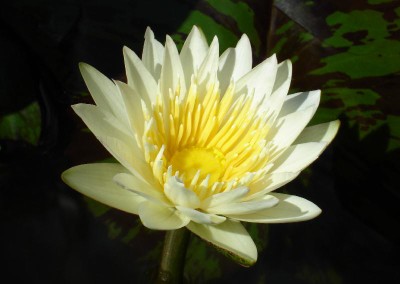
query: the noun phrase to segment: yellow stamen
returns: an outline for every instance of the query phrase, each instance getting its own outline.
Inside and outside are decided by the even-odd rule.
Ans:
[[[257,172],[264,171],[269,159],[270,152],[264,139],[269,131],[269,126],[265,117],[260,117],[254,108],[252,95],[244,94],[236,96],[233,82],[222,95],[217,81],[212,84],[207,85],[206,89],[197,87],[196,80],[192,80],[192,83],[185,97],[180,95],[180,86],[166,94],[158,94],[152,113],[148,112],[146,119],[146,127],[143,142],[146,147],[146,159],[155,172],[160,184],[164,184],[166,175],[159,172],[163,170],[170,171],[170,175],[177,175],[184,182],[186,187],[196,192],[201,199],[206,198],[213,194],[230,190],[239,184],[247,184],[258,178]],[[203,90],[204,94],[199,94],[199,89]],[[250,178],[242,178],[246,176]]]

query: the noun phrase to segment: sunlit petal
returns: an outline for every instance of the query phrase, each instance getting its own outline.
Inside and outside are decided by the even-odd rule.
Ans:
[[[128,84],[138,93],[148,106],[151,106],[151,103],[155,101],[155,97],[158,89],[157,84],[154,78],[150,73],[143,63],[140,59],[132,50],[125,46],[123,49],[125,64],[127,76]]]
[[[198,27],[194,26],[193,27],[186,40],[184,44],[180,53],[180,57],[184,74],[195,74],[198,70],[204,59],[208,51],[208,46],[207,41],[202,31]],[[190,86],[191,76],[185,76],[186,86]]]
[[[204,225],[191,222],[187,225],[188,229],[201,238],[226,252],[226,253],[236,255],[236,260],[245,266],[252,266],[257,260],[257,249],[252,239],[243,226],[238,222],[230,221],[229,220],[217,225]]]
[[[252,54],[251,45],[249,39],[247,35],[243,35],[237,44],[235,48],[229,48],[220,56],[219,63],[219,67],[218,78],[220,82],[220,87],[223,94],[226,89],[231,81],[236,81],[251,70],[252,66]]]
[[[271,95],[275,81],[278,65],[277,60],[275,55],[273,55],[262,62],[245,75],[239,79],[236,85],[236,95],[247,94],[254,94],[254,105],[256,105]]]
[[[100,164],[86,164],[73,167],[65,171],[62,175],[63,181],[71,187],[87,196],[107,205],[129,213],[138,214],[138,205],[146,199],[134,193],[125,190],[116,185],[113,181],[113,176],[119,173],[123,173],[127,171],[124,167],[118,164],[106,163]]]
[[[150,73],[154,78],[157,83],[160,77],[163,60],[164,48],[162,44],[154,38],[154,32],[149,28],[147,28],[145,34],[145,38],[142,55],[142,60],[144,65]]]
[[[182,66],[180,58],[175,44],[171,38],[167,35],[166,40],[164,55],[164,59],[162,68],[160,81],[161,85],[161,92],[167,96],[169,95],[170,89],[173,93],[178,86],[181,88],[181,92],[183,95],[186,91],[185,77]]]
[[[165,193],[166,195],[174,204],[190,208],[198,208],[200,204],[200,201],[197,195],[192,191],[184,187],[186,186],[174,176],[174,177],[169,178],[164,188],[165,188]]]
[[[327,143],[323,142],[311,142],[307,143],[294,145],[290,147],[282,154],[277,158],[271,171],[276,172],[299,172],[305,168],[315,160],[316,160],[321,153],[326,147]]]
[[[120,173],[112,177],[115,183],[126,190],[128,190],[156,203],[160,203],[166,206],[171,206],[171,204],[162,192],[160,192],[160,188],[157,188],[157,185],[152,185],[142,180],[131,174],[125,173]]]
[[[225,217],[216,215],[214,214],[204,213],[197,210],[185,207],[180,206],[176,206],[176,207],[179,211],[179,212],[188,217],[194,222],[202,224],[218,224],[223,222],[227,219]]]
[[[261,211],[274,206],[278,203],[278,199],[270,195],[266,195],[255,200],[224,204],[210,208],[209,207],[208,212],[223,215],[229,216],[231,214],[241,215],[245,215]]]
[[[161,230],[173,230],[181,228],[185,226],[190,222],[190,218],[186,216],[181,214],[176,210],[172,208],[157,204],[150,201],[143,201],[139,206],[138,213],[143,225],[150,229]]]
[[[230,215],[229,217],[237,220],[249,222],[260,223],[283,223],[304,221],[312,219],[319,215],[321,213],[321,209],[313,203],[303,198],[292,195],[273,193],[272,195],[276,197],[279,201],[275,207],[266,209],[252,214],[244,215]]]
[[[316,125],[305,128],[304,130],[296,140],[293,144],[300,144],[310,142],[323,142],[330,143],[333,139],[337,133],[340,124],[339,120],[338,120],[330,122]]]

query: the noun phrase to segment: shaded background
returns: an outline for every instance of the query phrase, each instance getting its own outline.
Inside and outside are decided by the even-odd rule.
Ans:
[[[150,25],[162,43],[167,32],[181,45],[193,24],[201,26],[210,41],[214,34],[218,35],[222,51],[234,45],[243,32],[250,37],[256,63],[276,52],[279,60],[292,59],[294,71],[291,92],[322,89],[321,105],[311,124],[340,119],[342,123],[338,136],[324,154],[297,179],[281,190],[307,198],[320,206],[324,213],[315,220],[299,224],[247,225],[260,251],[259,260],[253,268],[243,268],[208,247],[196,237],[192,237],[187,257],[185,274],[188,283],[234,283],[243,280],[250,283],[391,283],[400,276],[399,254],[400,202],[398,177],[400,173],[400,1],[377,0],[359,1],[279,1],[193,0],[145,1],[129,0],[99,1],[47,0],[20,0],[3,4],[0,13],[0,205],[1,214],[0,255],[2,277],[14,279],[9,283],[125,283],[148,282],[158,265],[163,233],[149,230],[141,226],[137,217],[106,207],[75,192],[61,182],[60,173],[68,167],[81,163],[107,160],[109,156],[71,110],[70,105],[79,102],[91,102],[77,68],[80,61],[89,63],[110,77],[124,79],[122,46],[127,45],[141,55],[145,28]]]

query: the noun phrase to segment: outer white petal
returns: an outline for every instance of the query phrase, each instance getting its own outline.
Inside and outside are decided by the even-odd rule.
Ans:
[[[285,96],[286,96],[289,89],[292,76],[292,64],[290,60],[286,60],[282,62],[278,65],[278,67],[275,82],[272,91],[273,94],[277,92],[281,92],[285,94]]]
[[[224,251],[242,265],[247,266],[253,265],[257,260],[257,249],[251,237],[243,226],[243,225],[238,222],[228,220],[218,225],[204,225],[191,222],[187,225],[187,228],[204,240],[223,250]]]
[[[311,106],[315,107],[315,111],[316,110],[319,104],[321,91],[319,90],[315,90],[313,91],[303,92],[292,94],[287,96],[279,114],[279,118],[287,115],[296,111],[300,111],[306,109]]]
[[[330,143],[333,139],[337,133],[338,129],[340,125],[340,121],[339,120],[335,120],[330,122],[316,125],[305,128],[301,134],[299,136],[294,143],[294,144],[298,144],[310,142],[323,142]]]
[[[198,208],[200,204],[200,201],[196,193],[186,188],[182,182],[178,180],[176,176],[171,176],[167,181],[164,186],[164,191],[166,196],[176,205],[191,208]]]
[[[134,137],[129,135],[120,129],[118,127],[118,123],[114,122],[111,115],[104,111],[93,105],[79,104],[72,107],[82,119],[96,137],[113,156],[124,166],[139,177],[150,181],[154,179],[148,164],[145,161],[143,153],[136,143]]]
[[[119,81],[114,81],[124,101],[130,126],[140,138],[143,134],[145,121],[144,118],[144,113],[142,107],[142,100],[140,96],[133,88],[128,85],[124,83]],[[139,144],[142,141],[138,141]]]
[[[166,206],[171,206],[170,202],[160,190],[160,186],[155,184],[152,185],[142,180],[131,174],[121,173],[114,176],[113,179],[118,185],[125,189],[133,192],[143,197],[156,203],[164,204],[162,205]]]
[[[244,201],[251,200],[259,198],[270,192],[275,190],[283,186],[288,183],[294,179],[298,176],[300,172],[293,172],[295,173],[287,172],[275,172],[265,176],[261,179],[249,185],[250,193],[244,198],[241,200]]]
[[[109,113],[104,111],[98,107],[94,105],[86,104],[77,104],[72,106],[73,109],[88,127],[93,133],[97,137],[112,137],[119,140],[124,143],[130,146],[130,142],[133,140],[133,136],[129,133],[129,129],[123,127],[115,117]],[[137,148],[137,146],[133,145],[132,144],[132,148]],[[141,154],[140,153],[139,149],[137,154]]]
[[[97,131],[95,135],[99,134],[109,135],[124,141],[128,141],[132,138],[132,134],[128,124],[121,123],[112,113],[105,111],[101,108],[95,105],[87,104],[77,104],[72,106],[72,108],[76,113],[83,121],[92,131]]]
[[[173,230],[181,228],[185,226],[190,222],[190,218],[181,214],[174,208],[168,207],[149,201],[145,201],[140,204],[139,208],[138,213],[143,224],[145,226],[148,228],[158,230]]]
[[[229,216],[231,214],[240,215],[244,215],[253,213],[264,210],[270,208],[274,206],[278,203],[278,199],[270,195],[266,195],[254,200],[242,202],[233,203],[229,203],[218,206],[212,207],[213,208],[208,208],[207,212],[217,214]]]
[[[277,193],[273,193],[274,196],[279,199],[278,205],[272,208],[252,214],[248,215],[241,216],[231,215],[228,217],[238,220],[247,222],[258,223],[283,223],[304,221],[312,219],[319,215],[321,213],[321,209],[313,203],[303,198],[291,195],[281,194]]]
[[[268,134],[266,138],[267,141],[273,141],[274,145],[276,145],[278,151],[283,148],[290,146],[293,142],[299,135],[304,129],[311,119],[316,109],[312,106],[304,110],[291,113],[283,117],[278,118],[275,124]]]
[[[299,172],[305,168],[315,160],[316,160],[321,153],[326,147],[327,143],[323,142],[311,142],[307,143],[294,145],[290,147],[286,150],[274,161],[274,165],[269,172]]]
[[[63,172],[62,178],[65,183],[76,190],[87,196],[107,205],[129,213],[138,214],[138,207],[141,202],[145,201],[145,199],[138,195],[123,189],[116,185],[113,181],[113,176],[119,173],[126,172],[128,171],[122,166],[118,164],[106,163],[100,164],[86,164],[73,167]]]
[[[122,98],[119,93],[114,83],[104,75],[93,67],[85,63],[80,63],[79,66],[82,75],[90,93],[94,100],[97,106],[105,111],[112,113],[115,117],[119,118],[123,123],[126,120],[125,109]]]
[[[226,219],[226,217],[220,216],[213,214],[209,214],[201,212],[197,210],[185,207],[180,206],[176,206],[176,207],[179,211],[179,212],[188,217],[193,221],[197,223],[206,224],[218,224],[224,222]]]
[[[194,25],[186,40],[184,44],[180,53],[180,58],[182,63],[182,67],[185,74],[186,86],[190,86],[191,80],[191,74],[194,74],[198,70],[204,59],[208,51],[208,46],[207,41],[202,31],[195,26]]]
[[[232,80],[235,82],[240,78],[251,70],[252,66],[252,54],[251,45],[248,37],[244,34],[238,42],[235,48],[228,48],[221,56],[219,60],[219,69],[218,76],[220,83],[221,93],[223,94],[228,86]]]
[[[249,72],[238,80],[236,85],[235,94],[236,97],[242,94],[252,94],[254,91],[254,105],[257,105],[267,97],[271,95],[275,81],[278,66],[276,56],[272,55],[254,68]]]
[[[214,37],[207,54],[198,71],[198,77],[197,77],[199,85],[198,86],[199,90],[199,95],[204,95],[206,91],[207,83],[212,82],[217,79],[218,62],[219,52],[219,45],[218,38]]]
[[[171,38],[167,35],[164,53],[164,59],[162,69],[161,71],[160,84],[162,94],[167,97],[169,96],[169,90],[175,91],[179,83],[181,90],[181,94],[186,94],[185,76],[177,49],[176,45]]]
[[[259,116],[264,117],[268,117],[272,124],[273,122],[279,114],[279,113],[288,93],[291,81],[292,75],[292,65],[290,60],[286,60],[281,63],[278,66],[275,82],[273,87],[271,96],[262,103],[259,108]]]
[[[132,50],[125,46],[123,49],[124,59],[127,77],[128,85],[132,87],[139,94],[146,104],[146,105],[151,106],[151,103],[155,101],[158,89],[157,84],[154,78],[145,66],[141,60]]]
[[[205,209],[212,207],[219,206],[225,204],[234,202],[244,197],[249,191],[250,190],[246,187],[239,187],[229,191],[220,193],[212,195],[205,199],[201,204],[201,208]]]
[[[148,26],[145,33],[145,40],[142,55],[142,60],[144,65],[147,69],[152,75],[157,82],[160,77],[163,60],[164,47],[161,43],[154,38],[154,34]]]

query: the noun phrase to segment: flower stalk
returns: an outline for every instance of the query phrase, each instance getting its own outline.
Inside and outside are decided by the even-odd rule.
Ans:
[[[190,232],[185,228],[180,229],[167,231],[165,236],[164,245],[162,253],[162,257],[159,270],[156,281],[157,284],[166,283],[170,284],[174,284],[183,283],[183,276],[184,264],[186,253],[187,246],[189,241]]]

